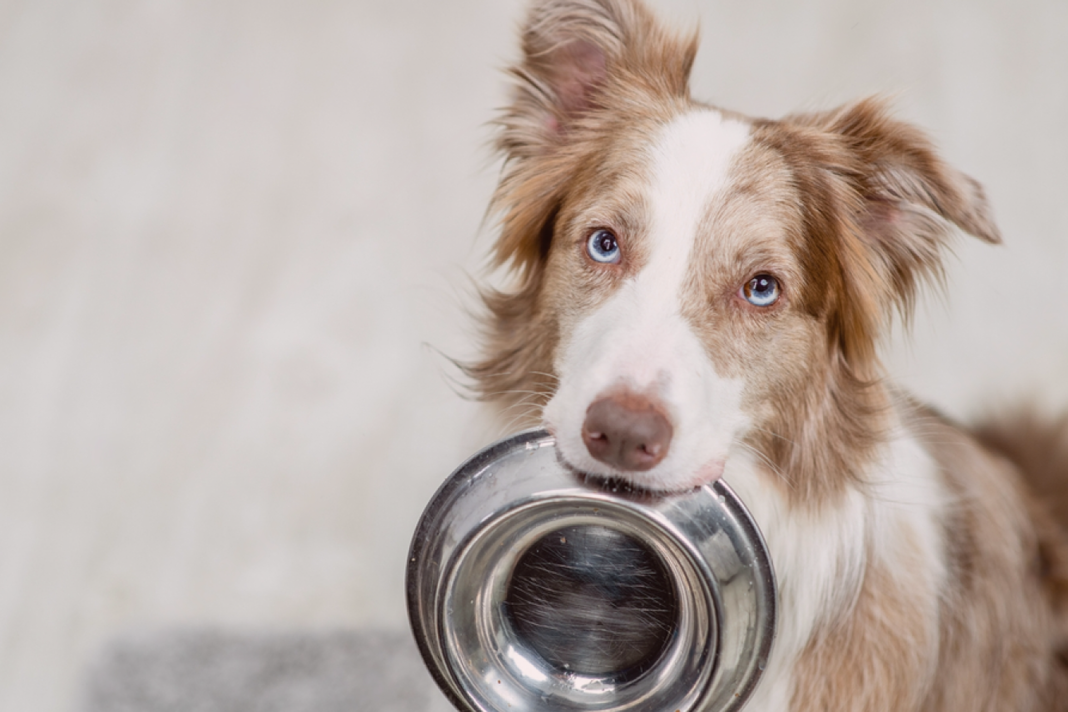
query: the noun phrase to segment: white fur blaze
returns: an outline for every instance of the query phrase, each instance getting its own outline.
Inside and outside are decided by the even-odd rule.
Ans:
[[[743,382],[717,374],[701,342],[680,313],[693,249],[709,207],[726,188],[732,160],[749,141],[749,126],[709,109],[697,109],[670,120],[648,145],[633,147],[650,155],[646,197],[651,216],[646,235],[649,259],[642,269],[596,310],[585,317],[565,339],[554,364],[561,384],[543,412],[546,424],[556,434],[562,456],[575,468],[595,474],[624,477],[637,485],[658,490],[682,490],[711,481],[720,476],[730,445],[747,420],[740,409]],[[657,397],[671,421],[675,433],[667,456],[653,468],[642,472],[619,472],[589,455],[580,434],[588,407],[601,395],[617,387]]]

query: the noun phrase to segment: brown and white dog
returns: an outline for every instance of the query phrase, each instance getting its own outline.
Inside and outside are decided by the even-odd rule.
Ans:
[[[535,418],[555,434],[561,456],[578,471],[619,478],[653,490],[685,490],[724,477],[751,509],[769,543],[780,587],[779,629],[772,658],[748,710],[948,711],[1068,709],[1068,498],[1068,451],[1056,430],[1031,431],[1037,451],[993,428],[979,440],[884,383],[875,350],[894,310],[907,317],[920,285],[941,275],[942,249],[958,229],[994,244],[1000,239],[979,184],[943,163],[921,132],[890,117],[879,101],[868,100],[824,113],[758,120],[693,101],[687,85],[697,39],[667,33],[637,0],[539,0],[525,22],[512,102],[502,118],[499,145],[507,160],[494,205],[502,217],[495,259],[513,269],[513,287],[484,293],[490,315],[484,359],[467,367],[483,397],[509,409],[535,401]]]

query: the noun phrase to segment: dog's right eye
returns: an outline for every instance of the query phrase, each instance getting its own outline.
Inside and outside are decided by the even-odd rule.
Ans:
[[[769,307],[778,300],[781,290],[778,280],[771,275],[762,273],[757,275],[744,284],[741,290],[741,296],[756,307]]]
[[[598,229],[591,234],[587,241],[586,247],[587,253],[593,260],[600,263],[610,264],[619,263],[621,256],[621,252],[616,236],[610,231],[606,229]]]

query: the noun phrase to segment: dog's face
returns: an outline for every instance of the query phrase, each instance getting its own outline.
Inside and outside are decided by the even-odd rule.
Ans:
[[[546,425],[557,435],[561,456],[581,471],[620,476],[654,489],[681,489],[711,481],[719,475],[730,450],[750,430],[768,425],[778,393],[799,392],[825,338],[824,324],[806,311],[798,194],[782,158],[752,140],[750,124],[707,108],[684,111],[660,124],[612,136],[606,150],[595,155],[589,181],[567,195],[556,220],[553,245],[546,263],[542,305],[558,326],[558,343],[552,365],[560,383],[543,411]]]
[[[653,490],[681,490],[717,479],[734,448],[748,448],[792,492],[811,492],[840,483],[876,436],[881,405],[874,348],[888,310],[909,306],[919,279],[939,272],[939,251],[953,223],[990,241],[998,239],[976,184],[940,163],[918,131],[890,119],[876,102],[780,121],[752,120],[690,101],[686,85],[696,43],[677,40],[661,31],[643,7],[628,0],[575,0],[537,4],[528,21],[515,101],[505,118],[501,145],[511,160],[496,199],[504,214],[497,257],[516,266],[521,280],[517,291],[486,298],[496,318],[486,361],[471,369],[488,397],[515,390],[544,396],[543,423],[557,436],[561,457],[581,472],[620,477]]]

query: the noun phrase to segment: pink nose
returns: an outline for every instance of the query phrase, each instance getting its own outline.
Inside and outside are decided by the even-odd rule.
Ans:
[[[596,459],[624,471],[642,471],[651,469],[667,455],[673,432],[671,424],[655,403],[647,397],[627,392],[620,392],[597,399],[588,409],[582,431],[582,437],[588,451]]]

